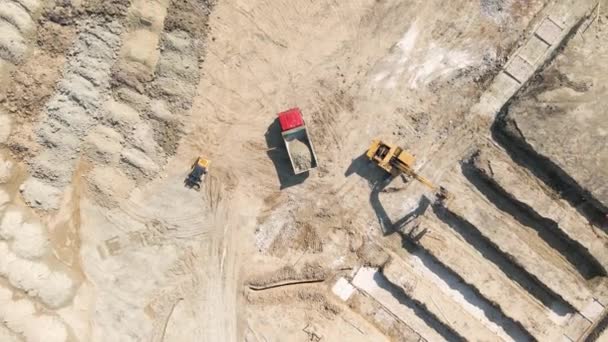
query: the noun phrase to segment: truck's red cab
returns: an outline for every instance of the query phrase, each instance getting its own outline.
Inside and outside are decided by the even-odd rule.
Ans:
[[[284,132],[304,125],[304,120],[303,122],[302,114],[299,108],[293,108],[286,111],[282,112],[278,114],[281,128],[281,131]]]

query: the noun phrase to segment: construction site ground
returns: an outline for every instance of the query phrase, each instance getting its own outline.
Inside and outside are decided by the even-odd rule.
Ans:
[[[532,0],[419,1],[413,0],[290,1],[272,0],[0,0],[0,341],[251,341],[608,341],[608,148],[607,85],[608,0]],[[315,169],[294,176],[276,114],[293,107],[300,107],[318,159]],[[450,192],[445,201],[411,177],[389,175],[364,155],[375,137],[400,146],[416,156],[415,171]],[[199,192],[183,184],[193,162],[199,156],[212,161]]]

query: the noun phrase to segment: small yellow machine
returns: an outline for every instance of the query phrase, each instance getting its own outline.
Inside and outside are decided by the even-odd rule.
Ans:
[[[443,199],[448,197],[447,191],[442,187],[436,187],[432,182],[416,173],[413,169],[413,165],[415,161],[415,157],[406,151],[399,147],[391,144],[386,143],[378,139],[374,139],[366,154],[369,159],[386,171],[394,176],[401,174],[405,174],[417,180],[432,190],[435,191],[438,198]]]
[[[185,185],[189,187],[194,189],[199,190],[203,179],[206,174],[207,174],[210,161],[201,157],[198,157],[192,166],[189,174],[185,181]]]

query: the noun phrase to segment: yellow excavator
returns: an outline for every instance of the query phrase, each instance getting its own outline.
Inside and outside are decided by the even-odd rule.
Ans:
[[[445,188],[435,186],[432,182],[416,173],[413,169],[413,165],[415,161],[415,157],[398,146],[384,142],[379,139],[374,139],[366,154],[368,158],[393,176],[404,174],[417,180],[435,192],[436,195],[439,200],[444,200],[449,198],[450,196]]]

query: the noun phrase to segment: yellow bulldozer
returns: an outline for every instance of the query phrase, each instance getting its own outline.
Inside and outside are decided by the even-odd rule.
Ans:
[[[196,190],[200,190],[203,179],[206,175],[208,173],[210,161],[202,157],[198,157],[193,164],[188,175],[184,181],[184,183],[187,187],[192,188]]]
[[[379,139],[374,139],[371,144],[366,154],[368,158],[393,176],[404,174],[417,180],[433,191],[439,200],[444,200],[449,198],[450,196],[445,188],[436,186],[430,181],[424,177],[416,173],[413,169],[413,165],[415,161],[415,157],[398,146],[384,142]]]

